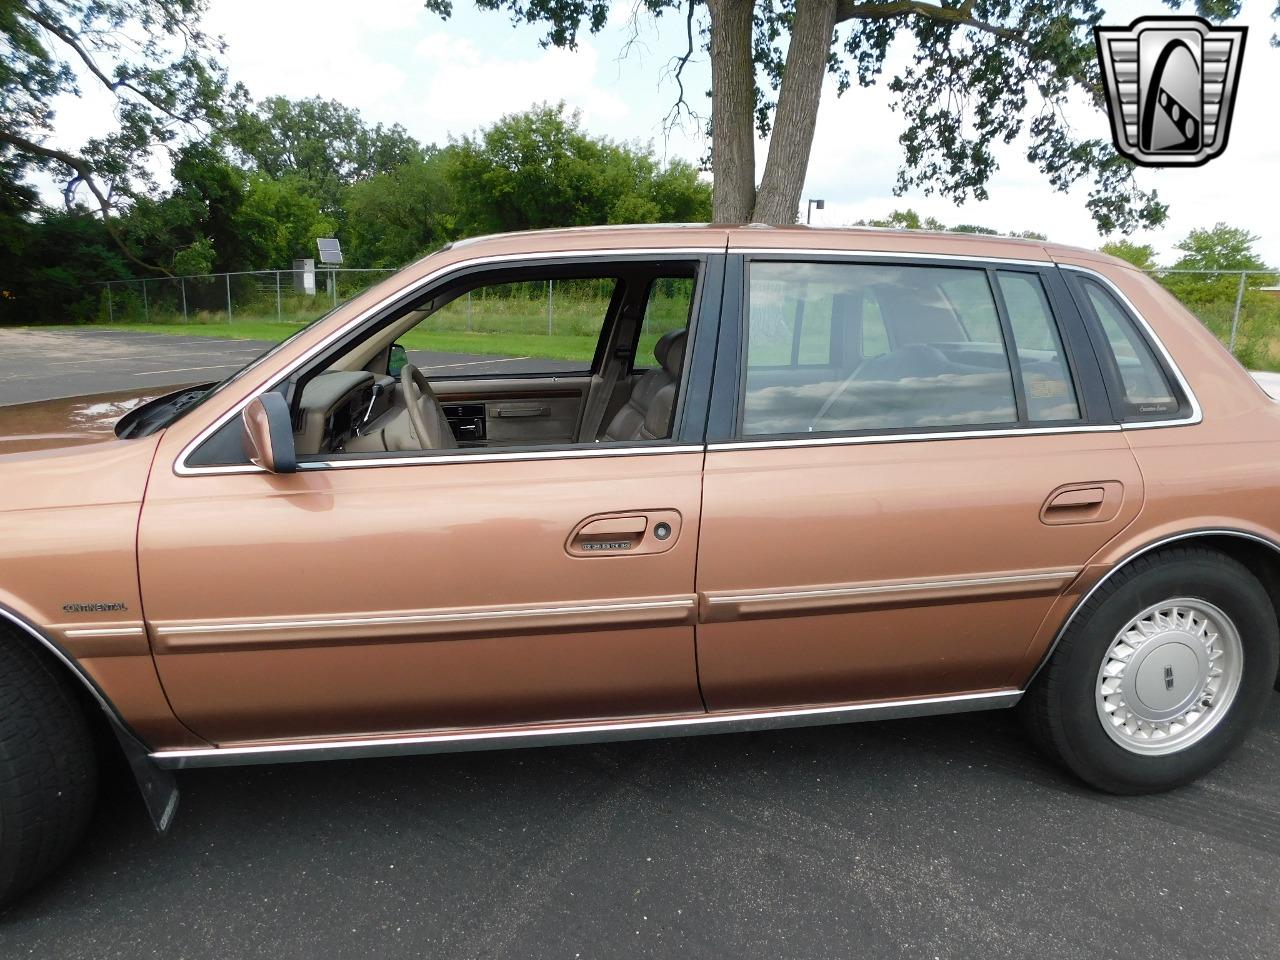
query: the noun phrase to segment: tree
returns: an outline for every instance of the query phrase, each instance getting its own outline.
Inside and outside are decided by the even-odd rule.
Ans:
[[[227,90],[225,74],[214,58],[222,46],[200,29],[207,0],[3,0],[0,4],[0,37],[6,50],[0,60],[0,175],[13,182],[38,169],[63,180],[66,208],[76,207],[80,188],[86,189],[102,216],[105,228],[114,234],[110,214],[120,202],[152,182],[145,164],[155,148],[171,148],[182,134],[202,136],[239,94]],[[105,90],[115,99],[115,130],[81,145],[54,142],[54,99],[61,95],[81,95],[82,83]]]
[[[449,173],[459,212],[458,228],[463,235],[547,227],[626,222],[654,222],[681,219],[706,219],[710,211],[710,187],[701,181],[693,167],[680,161],[661,168],[650,150],[590,136],[582,130],[578,113],[567,114],[562,103],[555,107],[545,105],[523,113],[506,116],[474,137],[467,136],[451,145]]]
[[[856,221],[854,225],[899,229],[922,230],[962,233],[996,236],[1002,235],[999,231],[981,225],[965,224],[949,226],[933,217],[922,217],[913,209],[909,208],[904,210],[895,210],[888,217],[882,218]],[[1018,238],[1043,241],[1047,239],[1043,234],[1030,230],[1012,232],[1003,235]]]
[[[1242,229],[1219,222],[1211,229],[1194,229],[1175,247],[1183,253],[1160,282],[1187,305],[1199,305],[1214,302],[1224,303],[1233,302],[1239,289],[1241,275],[1230,271],[1258,271],[1267,269],[1267,265],[1253,252],[1253,245],[1259,238]],[[1246,275],[1246,288],[1261,286],[1274,281],[1274,275]],[[1187,271],[1228,271],[1195,273]]]
[[[343,241],[351,262],[368,267],[399,267],[457,237],[457,204],[448,171],[449,152],[431,148],[394,170],[369,177],[348,187],[343,200],[346,220]]]
[[[254,110],[239,110],[225,134],[250,167],[273,179],[295,174],[330,214],[340,213],[343,188],[359,180],[392,171],[422,154],[420,145],[399,125],[369,127],[357,111],[336,101],[316,97],[297,101],[282,97],[272,97],[260,102]]]
[[[683,12],[687,46],[673,67],[681,95],[673,111],[685,110],[682,73],[701,41],[710,54],[712,80],[711,163],[715,181],[714,218],[721,222],[794,223],[808,165],[824,76],[833,73],[842,94],[856,81],[863,87],[873,85],[885,68],[890,43],[896,39],[914,46],[911,62],[887,81],[906,126],[899,139],[905,151],[896,190],[917,187],[961,202],[971,196],[982,199],[996,165],[993,148],[1025,133],[1030,139],[1028,157],[1058,190],[1092,177],[1087,207],[1104,233],[1160,223],[1167,212],[1154,193],[1141,190],[1134,181],[1132,164],[1118,155],[1108,140],[1078,138],[1064,119],[1062,108],[1072,92],[1082,92],[1100,109],[1103,102],[1092,31],[1103,15],[1095,0],[939,0],[705,0],[706,31],[699,29],[700,0],[636,0],[637,6],[657,16],[676,9]],[[609,0],[475,0],[482,10],[506,10],[514,20],[545,28],[544,45],[574,48],[581,30],[600,31],[608,18]],[[1196,11],[1219,20],[1238,11],[1234,0],[1196,0]],[[769,138],[767,161],[757,184],[754,133]],[[452,14],[452,0],[424,0],[428,9],[446,18]]]
[[[1125,239],[1120,239],[1102,244],[1099,249],[1102,253],[1122,259],[1143,271],[1151,271],[1156,269],[1155,250],[1151,245],[1141,244]]]

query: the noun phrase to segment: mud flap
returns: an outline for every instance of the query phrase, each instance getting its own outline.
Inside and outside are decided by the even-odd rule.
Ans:
[[[162,769],[151,760],[148,750],[137,738],[118,723],[113,721],[112,725],[114,732],[139,788],[148,811],[157,832],[164,833],[169,829],[178,806],[179,794],[176,780],[170,771]]]

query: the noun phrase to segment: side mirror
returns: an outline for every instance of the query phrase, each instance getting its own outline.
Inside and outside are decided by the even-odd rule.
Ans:
[[[287,402],[279,393],[271,392],[256,397],[242,410],[246,453],[253,463],[272,473],[281,474],[297,472],[297,459],[290,414]]]
[[[398,378],[402,370],[408,362],[408,358],[406,349],[403,345],[396,343],[391,346],[389,352],[388,367],[387,374]]]

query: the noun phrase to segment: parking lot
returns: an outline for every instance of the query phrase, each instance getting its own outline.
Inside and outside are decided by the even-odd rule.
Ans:
[[[1273,695],[1262,724],[1236,757],[1202,782],[1159,797],[1115,798],[1088,790],[1037,755],[1009,712],[780,732],[528,751],[181,772],[182,805],[170,834],[156,837],[128,778],[114,774],[84,846],[67,868],[0,918],[0,958],[354,957],[531,958],[692,957],[777,958],[1280,957],[1280,694]],[[216,378],[256,355],[264,344],[91,331],[0,331],[0,403]],[[419,354],[423,366],[473,361]]]
[[[198,336],[176,336],[127,330],[0,328],[0,405],[108,391],[220,380],[271,347],[269,342]],[[564,369],[562,361],[411,351],[409,359],[430,375],[478,375],[502,372],[504,364],[519,359],[521,371]]]

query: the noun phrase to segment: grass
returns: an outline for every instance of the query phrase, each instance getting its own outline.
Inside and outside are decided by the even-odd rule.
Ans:
[[[603,289],[599,281],[572,281],[561,284],[551,302],[551,334],[547,334],[548,308],[545,296],[530,296],[523,289],[454,300],[398,340],[409,350],[510,357],[525,357],[582,362],[586,368],[595,355],[602,321],[608,309],[611,286]],[[225,314],[200,312],[184,323],[177,314],[153,309],[151,322],[124,321],[93,324],[95,329],[134,331],[158,334],[279,342],[316,318],[320,311],[289,310],[278,320],[273,300],[266,314],[250,305],[234,313],[229,323]],[[641,360],[652,356],[653,345],[662,333],[686,326],[691,289],[671,291],[652,300],[639,347]]]

